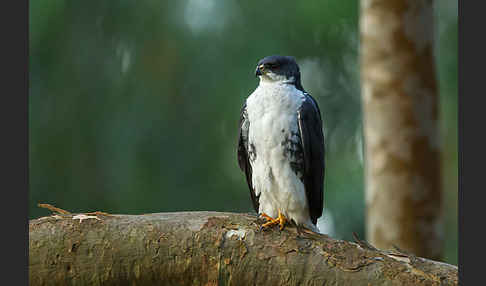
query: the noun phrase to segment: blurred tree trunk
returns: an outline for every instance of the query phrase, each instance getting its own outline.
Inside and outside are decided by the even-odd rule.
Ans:
[[[358,244],[332,239],[324,235],[303,233],[298,235],[294,226],[281,231],[276,228],[265,231],[260,230],[256,215],[210,212],[180,212],[139,215],[88,215],[60,214],[29,221],[29,285],[457,285],[458,269],[454,266],[404,254],[398,251],[380,251],[359,240]]]
[[[416,255],[433,259],[440,259],[443,245],[441,226],[440,151],[438,139],[438,97],[433,49],[434,25],[433,16],[434,2],[430,0],[361,0],[360,34],[361,38],[361,74],[364,121],[364,131],[366,150],[366,222],[367,240],[379,248],[385,249],[395,245]]]

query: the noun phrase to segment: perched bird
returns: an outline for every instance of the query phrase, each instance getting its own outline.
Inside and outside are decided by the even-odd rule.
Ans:
[[[265,228],[278,224],[282,230],[288,221],[293,221],[299,228],[303,227],[319,233],[316,224],[323,211],[324,155],[324,140],[320,110],[316,101],[302,87],[299,67],[293,57],[273,55],[263,58],[258,62],[255,73],[259,80],[259,85],[245,101],[240,114],[238,147],[237,154],[239,167],[245,173],[254,210],[268,221],[261,226]]]

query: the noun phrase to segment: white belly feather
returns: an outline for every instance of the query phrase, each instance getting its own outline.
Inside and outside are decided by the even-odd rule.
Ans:
[[[284,157],[284,147],[282,143],[289,134],[298,133],[297,118],[297,111],[304,99],[302,92],[296,89],[293,85],[261,82],[257,89],[247,98],[247,112],[250,123],[249,132],[249,143],[253,145],[256,156],[252,164],[252,183],[256,194],[259,198],[259,213],[265,213],[273,217],[277,217],[279,208],[283,215],[299,224],[314,228],[309,215],[308,205],[303,184],[292,169],[288,158]]]

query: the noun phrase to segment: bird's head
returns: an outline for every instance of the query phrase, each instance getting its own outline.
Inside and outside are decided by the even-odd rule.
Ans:
[[[290,56],[286,56],[272,55],[264,58],[259,61],[256,68],[255,75],[259,77],[261,81],[280,82],[289,83],[294,84],[299,87],[300,85],[300,73],[299,68],[296,62],[294,57]]]

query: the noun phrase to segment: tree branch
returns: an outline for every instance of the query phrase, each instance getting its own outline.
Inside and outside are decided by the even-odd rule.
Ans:
[[[103,213],[79,214],[58,214],[29,221],[29,275],[30,285],[270,285],[442,285],[457,285],[458,270],[456,266],[416,257],[396,251],[381,251],[360,240],[355,243],[333,239],[323,235],[303,233],[298,234],[295,227],[287,227],[281,232],[278,228],[262,231],[259,226],[261,222],[254,215],[216,212],[179,212],[138,215],[110,215]]]

